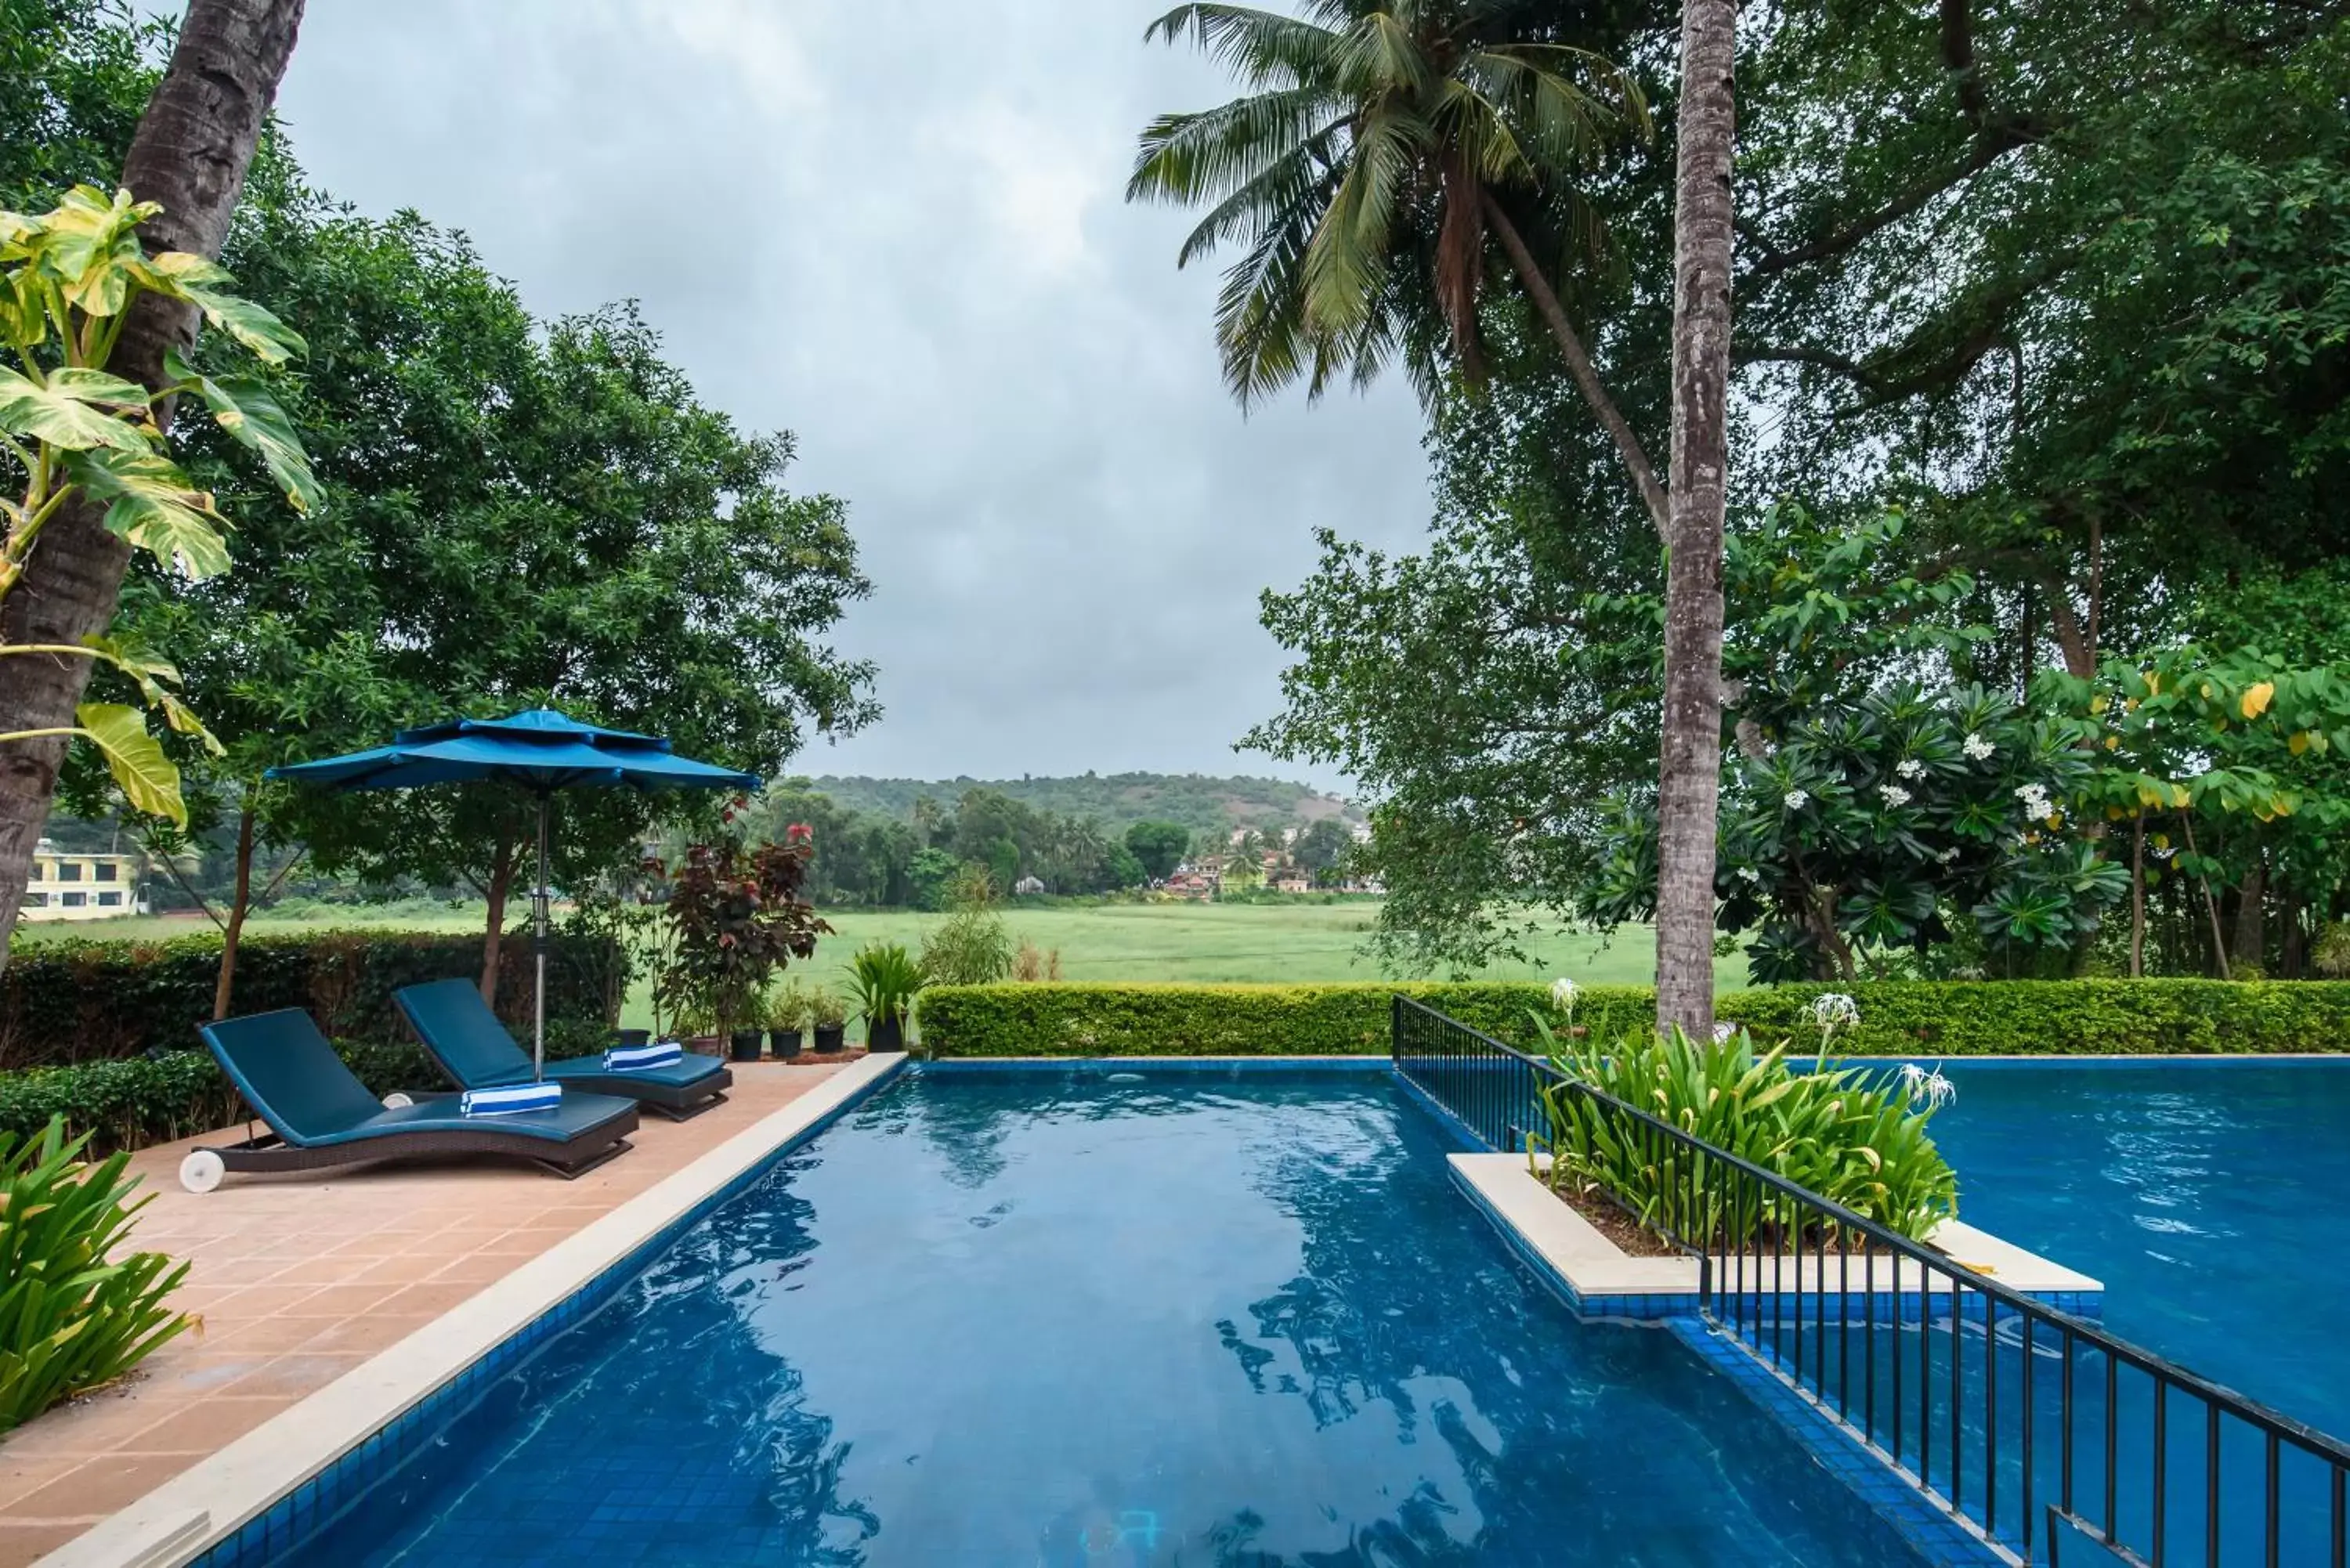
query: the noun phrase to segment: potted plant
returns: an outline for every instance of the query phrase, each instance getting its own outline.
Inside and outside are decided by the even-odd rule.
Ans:
[[[843,1049],[847,1005],[846,1000],[829,987],[816,987],[809,994],[809,1016],[813,1026],[815,1052],[821,1054],[837,1054]]]
[[[795,978],[785,981],[770,994],[765,1012],[772,1054],[780,1060],[791,1060],[800,1055],[811,1007],[807,989]]]
[[[664,915],[673,939],[671,956],[660,980],[665,994],[681,1004],[702,1003],[717,1033],[727,1037],[735,1061],[756,1060],[762,1044],[763,999],[770,978],[791,959],[812,957],[818,935],[831,930],[800,895],[814,848],[804,832],[794,832],[786,845],[765,844],[749,849],[730,842],[689,846],[683,866],[673,877]]]
[[[901,944],[873,942],[858,951],[847,969],[860,1011],[867,1023],[868,1050],[899,1052],[904,1048],[904,1027],[914,1000],[925,981],[922,969]]]

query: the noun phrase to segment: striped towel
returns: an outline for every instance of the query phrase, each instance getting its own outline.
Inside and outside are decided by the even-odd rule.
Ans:
[[[467,1091],[461,1095],[460,1114],[468,1117],[509,1115],[559,1107],[562,1091],[559,1082],[545,1082]]]
[[[639,1046],[610,1048],[604,1053],[603,1062],[606,1071],[623,1072],[645,1070],[674,1064],[681,1059],[682,1048],[677,1041],[668,1040]]]

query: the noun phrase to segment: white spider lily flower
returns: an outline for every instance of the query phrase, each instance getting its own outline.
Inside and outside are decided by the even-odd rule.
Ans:
[[[1712,1028],[1713,1042],[1718,1045],[1727,1044],[1734,1036],[1737,1031],[1737,1024],[1727,1022],[1717,1022]]]
[[[1571,1008],[1576,998],[1579,989],[1575,981],[1566,977],[1560,977],[1553,981],[1549,989],[1551,998],[1554,1004],[1563,1009]]]
[[[1856,1003],[1849,994],[1830,992],[1820,995],[1813,1002],[1812,1011],[1815,1023],[1824,1028],[1856,1026],[1859,1018]]]
[[[1905,1096],[1912,1106],[1937,1109],[1954,1101],[1958,1095],[1958,1086],[1942,1074],[1939,1064],[1929,1070],[1913,1063],[1905,1063],[1898,1071]]]

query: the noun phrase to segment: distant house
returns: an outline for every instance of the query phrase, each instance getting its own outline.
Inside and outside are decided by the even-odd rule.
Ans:
[[[1019,878],[1014,885],[1013,891],[1016,896],[1032,896],[1042,895],[1047,892],[1047,888],[1042,880],[1032,875]]]
[[[1221,876],[1211,867],[1197,867],[1187,863],[1180,866],[1159,886],[1159,891],[1173,897],[1206,900],[1214,897],[1221,885]]]
[[[151,910],[142,884],[145,867],[144,856],[64,852],[47,838],[39,839],[19,919],[31,921],[62,921],[97,919]]]
[[[1276,891],[1287,894],[1304,894],[1312,891],[1312,883],[1307,876],[1299,872],[1290,872],[1279,877],[1273,884]]]

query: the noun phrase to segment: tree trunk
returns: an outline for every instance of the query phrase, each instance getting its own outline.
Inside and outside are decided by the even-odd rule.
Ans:
[[[2256,849],[2249,873],[2240,889],[2230,966],[2240,970],[2249,965],[2264,970],[2266,965],[2265,902],[2265,858]]]
[[[502,832],[497,840],[486,893],[488,910],[484,949],[484,961],[479,987],[484,1001],[494,1006],[500,970],[504,910],[516,867],[518,857],[515,843],[510,835]]]
[[[1615,446],[1660,536],[1669,539],[1670,515],[1667,493],[1658,480],[1643,446],[1606,389],[1548,281],[1517,229],[1489,190],[1483,196],[1487,223],[1500,238],[1525,289],[1561,350],[1575,385]]]
[[[2145,821],[2142,809],[2135,818],[2131,875],[2131,903],[2132,921],[2129,957],[2129,974],[2132,979],[2143,978],[2146,927],[2146,888],[2144,869]]]
[[[1679,1025],[1698,1040],[1709,1040],[1713,1020],[1714,881],[1721,736],[1722,566],[1728,459],[1726,410],[1730,362],[1735,0],[1683,0],[1676,183],[1673,386],[1664,700],[1659,774],[1657,1018],[1659,1028]]]
[[[142,230],[147,248],[218,255],[264,123],[296,41],[304,0],[192,0],[169,67],[139,124],[125,161],[121,182],[138,198],[161,202],[164,210]],[[69,504],[48,524],[28,560],[26,576],[9,596],[0,630],[12,642],[75,643],[104,631],[112,619],[130,549],[103,524],[100,507]],[[0,749],[0,964],[22,903],[35,846],[45,825],[67,741],[56,736]],[[0,660],[0,732],[70,726],[92,667],[92,660],[27,655]],[[198,317],[192,307],[149,293],[132,307],[109,364],[110,372],[153,389],[161,385],[165,348],[193,341]],[[156,418],[168,426],[172,410],[164,404]]]
[[[230,1016],[234,981],[243,927],[251,900],[251,873],[255,846],[255,811],[249,787],[239,812],[233,897],[227,919],[223,927],[224,947],[216,982],[213,1018],[217,1022]]]

